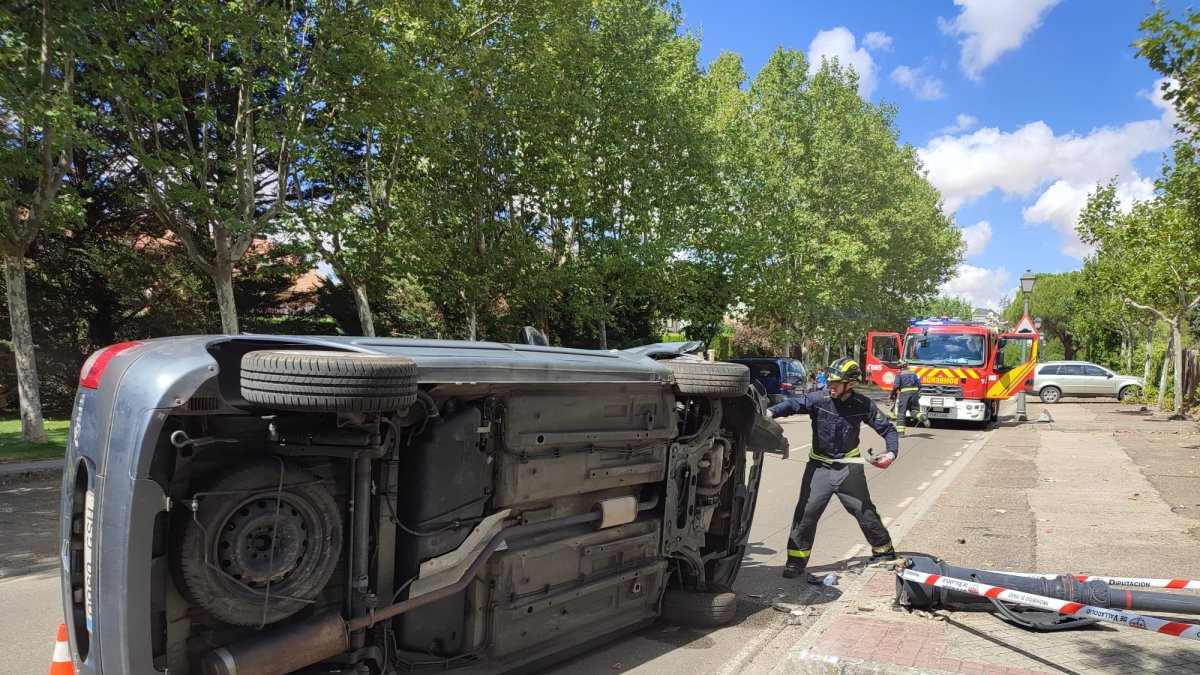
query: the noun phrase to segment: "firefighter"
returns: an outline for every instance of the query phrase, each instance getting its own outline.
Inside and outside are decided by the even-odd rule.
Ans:
[[[893,403],[892,409],[888,413],[888,417],[894,421],[898,434],[904,435],[906,431],[907,421],[910,414],[913,419],[928,429],[930,421],[920,407],[919,402],[919,395],[921,384],[919,375],[906,367],[906,363],[902,360],[890,396]]]
[[[868,461],[884,470],[895,460],[898,450],[898,435],[893,425],[871,400],[853,389],[861,375],[861,368],[855,360],[844,358],[837,361],[826,370],[828,389],[805,394],[771,407],[765,413],[770,418],[807,413],[811,419],[813,440],[788,541],[787,562],[782,574],[786,578],[794,578],[804,572],[810,556],[818,520],[834,494],[857,521],[872,550],[871,563],[897,559],[891,539],[870,497],[859,445],[859,430],[864,422],[885,439],[886,452]],[[821,583],[811,572],[805,579],[810,583]]]

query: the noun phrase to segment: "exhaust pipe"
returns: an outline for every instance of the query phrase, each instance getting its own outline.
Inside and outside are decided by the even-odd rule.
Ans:
[[[337,614],[325,614],[295,624],[267,636],[254,638],[209,652],[201,660],[202,675],[285,675],[299,669],[334,657],[347,651],[350,645],[350,634],[461,592],[471,583],[500,544],[508,539],[544,533],[571,526],[598,521],[606,528],[632,522],[636,516],[622,499],[597,502],[590,512],[550,520],[503,528],[494,535],[457,582],[422,595],[380,608],[373,612],[347,621]],[[637,513],[655,508],[659,502],[656,496],[647,501],[637,503]]]

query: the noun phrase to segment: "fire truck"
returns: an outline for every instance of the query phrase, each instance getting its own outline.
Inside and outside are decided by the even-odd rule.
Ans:
[[[1002,333],[997,329],[983,324],[944,317],[913,320],[905,333],[869,332],[866,359],[866,378],[882,389],[891,391],[902,361],[921,377],[922,385],[918,396],[921,409],[930,419],[960,420],[973,422],[982,428],[996,420],[1000,402],[1032,388],[1033,369],[1037,359],[1038,333],[1029,316],[1023,316],[1012,333]]]

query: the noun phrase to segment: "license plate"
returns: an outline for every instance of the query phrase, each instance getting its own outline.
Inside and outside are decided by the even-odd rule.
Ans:
[[[934,418],[950,418],[952,414],[949,412],[930,411],[926,413],[927,417]]]

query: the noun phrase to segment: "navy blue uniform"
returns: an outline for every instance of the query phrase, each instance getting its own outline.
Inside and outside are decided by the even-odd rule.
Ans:
[[[918,421],[924,423],[925,416],[921,411],[919,401],[921,381],[919,376],[914,372],[905,368],[898,371],[893,388],[893,397],[896,401],[895,424],[899,434],[904,434],[906,430],[907,419],[910,414]]]
[[[874,554],[883,555],[895,552],[888,533],[870,497],[863,464],[840,463],[844,459],[860,458],[859,433],[864,422],[884,438],[887,452],[898,454],[898,435],[896,429],[883,413],[864,395],[854,392],[844,401],[832,399],[827,391],[818,391],[790,399],[770,408],[773,417],[782,417],[794,414],[810,414],[813,440],[788,541],[788,565],[804,567],[810,556],[817,524],[830,499],[836,495],[850,514],[855,517]]]

